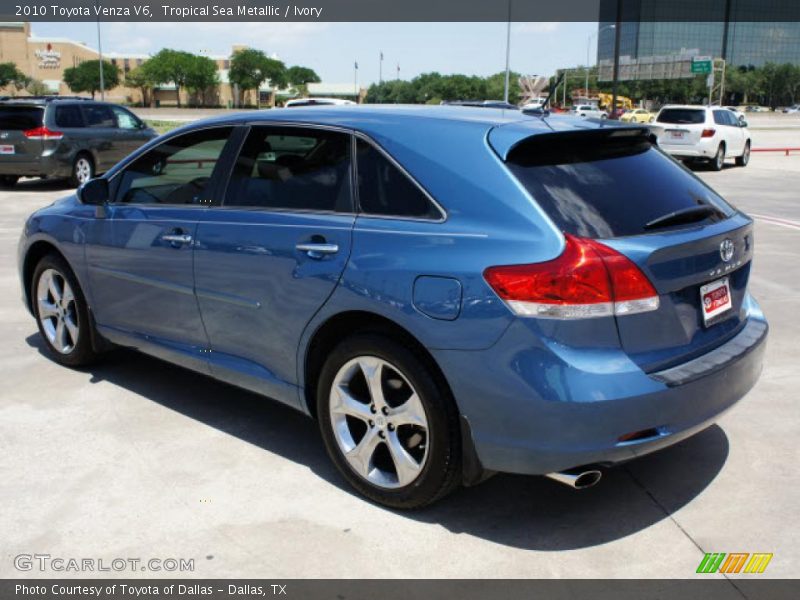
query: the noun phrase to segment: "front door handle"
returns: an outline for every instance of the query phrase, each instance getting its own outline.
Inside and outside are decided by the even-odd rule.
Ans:
[[[165,234],[161,236],[161,240],[169,243],[176,246],[179,245],[188,244],[192,242],[192,236],[188,234]]]
[[[338,253],[340,247],[336,244],[321,242],[308,242],[306,243],[299,243],[296,245],[296,249],[301,252],[305,252],[310,258],[321,259],[326,255]]]

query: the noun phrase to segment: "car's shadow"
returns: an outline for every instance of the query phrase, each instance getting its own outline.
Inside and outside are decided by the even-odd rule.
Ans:
[[[28,192],[71,191],[76,188],[67,178],[26,178],[20,180],[12,187],[4,187],[0,189],[5,192],[11,192],[15,191],[22,192]]]
[[[605,472],[603,480],[593,489],[577,491],[543,477],[498,475],[475,487],[462,489],[435,505],[421,511],[396,513],[403,517],[440,525],[455,533],[463,533],[508,546],[549,551],[589,547],[622,538],[654,525],[694,499],[719,473],[728,455],[728,439],[721,428],[713,426],[703,432],[675,446]],[[300,413],[278,403],[133,351],[117,350],[86,371],[92,382],[106,381],[129,390],[202,423],[308,467],[316,475],[349,493],[354,493],[337,472],[326,455],[315,423]],[[27,337],[28,344],[44,355],[44,348],[38,334]]]

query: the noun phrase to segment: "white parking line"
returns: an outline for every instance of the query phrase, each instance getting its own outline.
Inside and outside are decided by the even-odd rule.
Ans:
[[[795,230],[800,231],[800,222],[788,219],[752,213],[748,213],[752,218],[776,225]]]

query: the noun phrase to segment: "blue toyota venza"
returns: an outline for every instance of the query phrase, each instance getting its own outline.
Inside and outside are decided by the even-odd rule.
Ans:
[[[73,195],[35,212],[25,225],[18,252],[25,300],[53,360],[74,367],[86,365],[108,347],[127,346],[280,401],[315,418],[333,463],[360,493],[385,505],[410,509],[431,503],[461,484],[475,484],[493,472],[544,474],[578,488],[597,482],[602,469],[678,442],[707,427],[751,389],[760,373],[768,325],[747,287],[754,251],[753,223],[680,164],[659,151],[646,127],[486,108],[396,107],[317,107],[240,114],[191,124],[152,141]]]

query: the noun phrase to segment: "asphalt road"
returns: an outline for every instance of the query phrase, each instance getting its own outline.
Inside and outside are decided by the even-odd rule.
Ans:
[[[35,323],[22,307],[16,269],[16,243],[26,214],[70,191],[57,182],[30,180],[0,194],[0,282],[5,293],[0,298],[0,532],[0,577],[16,577],[13,557],[22,553],[43,553],[66,558],[193,558],[194,572],[168,575],[202,577],[539,577],[692,577],[705,552],[771,552],[775,555],[763,577],[798,577],[800,550],[796,529],[800,492],[798,442],[800,373],[797,346],[800,335],[800,157],[758,154],[748,167],[698,173],[738,207],[756,216],[756,249],[751,290],[761,302],[772,328],[763,376],[755,389],[715,426],[672,448],[609,471],[597,487],[579,493],[544,478],[498,475],[476,488],[461,490],[430,509],[403,514],[372,505],[351,492],[329,463],[313,421],[271,401],[129,351],[117,352],[100,365],[86,371],[63,369],[42,355]],[[24,576],[82,576],[78,573],[32,573]],[[777,137],[796,143],[797,133],[788,130]],[[163,572],[123,572],[127,576],[160,576]]]

